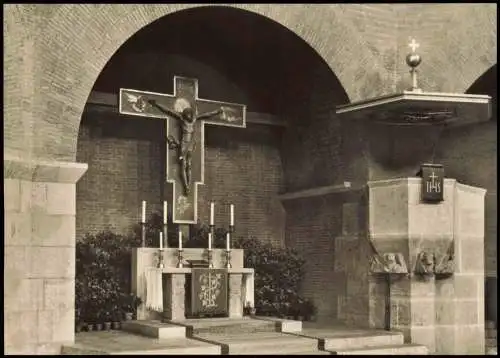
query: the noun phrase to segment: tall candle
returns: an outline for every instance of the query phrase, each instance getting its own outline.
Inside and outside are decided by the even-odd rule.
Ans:
[[[212,248],[212,235],[210,232],[208,235],[208,250],[211,250]]]
[[[214,202],[211,202],[210,205],[210,225],[214,225]]]
[[[163,223],[166,224],[167,224],[167,201],[164,201],[163,210]]]
[[[232,203],[230,206],[230,225],[233,226],[234,226],[234,206]]]
[[[162,232],[158,233],[160,234],[159,239],[159,247],[161,251],[163,248],[163,234]]]
[[[146,201],[142,201],[142,215],[141,222],[144,223],[146,222]]]
[[[229,251],[230,251],[230,235],[229,231],[226,235],[226,250]]]
[[[179,230],[178,234],[179,238],[179,250],[182,250],[182,231]]]

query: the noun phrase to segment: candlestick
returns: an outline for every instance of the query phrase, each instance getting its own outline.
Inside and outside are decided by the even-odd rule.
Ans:
[[[213,261],[213,252],[210,248],[208,251],[208,264],[209,268],[214,268]]]
[[[232,203],[230,206],[230,226],[234,226],[234,206]]]
[[[179,250],[178,248],[178,260],[177,267],[179,268],[183,268],[183,251],[181,247]]]
[[[146,221],[146,201],[142,201],[142,208],[141,223],[145,223]]]
[[[163,210],[163,223],[166,224],[167,224],[167,215],[168,211],[167,206],[167,201],[164,201]]]
[[[231,250],[226,250],[226,268],[229,269],[232,267],[231,262]]]
[[[159,239],[160,243],[159,241],[158,266],[158,268],[162,269],[164,268],[163,259],[163,234],[164,233],[160,232]]]
[[[163,233],[164,241],[163,243],[165,248],[168,248],[168,227],[166,223],[163,226]]]
[[[231,254],[230,243],[232,236],[233,231],[234,233],[234,225],[230,225],[229,228],[229,229],[226,235],[226,268],[231,268]]]
[[[179,230],[178,234],[179,240],[179,250],[182,250],[182,231]]]
[[[213,268],[213,262],[212,257],[213,259],[212,253],[211,240],[214,236],[215,238],[215,227],[212,223],[211,225],[209,225],[210,232],[209,233],[209,245],[208,254],[209,268]]]
[[[145,222],[142,222],[141,225],[141,247],[145,247],[146,235],[146,226]]]

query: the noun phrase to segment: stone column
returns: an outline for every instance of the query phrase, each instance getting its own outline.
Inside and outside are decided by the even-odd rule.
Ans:
[[[184,273],[176,274],[172,273],[164,274],[166,277],[166,286],[164,290],[164,318],[168,320],[173,320],[177,321],[185,319],[185,283],[186,281]]]
[[[244,302],[242,302],[242,283],[243,279],[242,274],[230,273],[229,276],[229,293],[228,291],[229,299],[229,318],[241,318],[243,315],[243,306]]]
[[[393,253],[401,254],[406,262],[409,274],[392,283],[390,290],[390,329],[403,331],[407,342],[426,345],[430,352],[449,354],[484,354],[484,190],[460,184],[452,179],[444,179],[444,201],[436,204],[421,203],[421,178],[409,178],[369,182],[369,237],[377,254]],[[370,322],[373,327],[380,327],[385,320],[382,299],[386,294],[383,286],[386,282],[377,282],[373,277],[370,282]],[[435,260],[426,266],[422,257],[424,253]],[[443,272],[443,264],[452,263]],[[428,269],[431,275],[420,275]],[[450,275],[442,275],[447,269]],[[442,274],[433,276],[437,270]]]
[[[75,240],[76,183],[87,169],[87,165],[80,163],[27,161],[4,156],[4,197],[5,203],[4,252],[4,346],[6,354],[60,354],[62,344],[74,343],[75,261]]]

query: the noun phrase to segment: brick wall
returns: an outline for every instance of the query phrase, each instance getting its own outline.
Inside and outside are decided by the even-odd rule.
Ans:
[[[162,121],[141,120],[136,118],[127,119],[111,113],[87,112],[83,122],[78,143],[78,161],[89,163],[88,173],[77,183],[77,239],[86,234],[108,229],[118,233],[127,233],[139,220],[141,201],[148,201],[148,213],[162,210],[162,180],[163,162]],[[252,125],[245,129],[206,128],[205,183],[199,190],[199,221],[206,225],[208,221],[210,200],[216,202],[215,224],[225,226],[229,224],[229,203],[235,204],[236,236],[253,236],[280,245],[284,239],[283,227],[284,215],[282,207],[276,197],[277,193],[282,191],[282,172],[279,151],[276,145],[279,141],[279,135],[266,127]]]
[[[326,66],[318,61],[311,76],[309,86],[310,90],[301,97],[297,97],[288,109],[287,118],[294,124],[288,128],[284,138],[282,153],[285,171],[286,187],[288,192],[336,184],[344,180],[348,175],[346,171],[354,172],[345,159],[347,158],[342,137],[343,128],[339,120],[335,115],[335,105],[349,102],[343,89]],[[342,204],[335,195],[323,198],[319,197],[306,198],[284,202],[286,213],[286,244],[297,248],[306,260],[305,269],[306,273],[302,289],[305,296],[313,300],[318,309],[318,318],[335,318],[337,314],[337,291],[338,277],[334,276],[334,258],[335,238],[341,233],[342,213]]]
[[[335,239],[341,232],[341,220],[342,208],[341,203],[337,202],[335,197],[330,196],[323,198],[319,197],[294,200],[285,204],[287,214],[286,221],[286,244],[296,248],[306,260],[305,267],[305,276],[301,290],[305,296],[313,300],[318,309],[318,317],[325,318],[335,318],[337,314],[337,295],[338,281],[335,280],[334,271],[334,257]]]

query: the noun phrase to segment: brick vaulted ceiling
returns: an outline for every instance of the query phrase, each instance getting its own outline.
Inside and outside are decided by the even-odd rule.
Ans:
[[[310,46],[286,28],[262,16],[229,8],[213,7],[206,7],[202,9],[184,10],[160,19],[142,29],[130,38],[114,55],[104,68],[94,86],[94,90],[99,91],[116,93],[119,87],[129,87],[147,89],[153,91],[164,92],[168,90],[156,77],[141,71],[132,72],[126,66],[126,57],[153,52],[158,56],[166,56],[180,54],[198,60],[222,73],[234,83],[248,92],[258,105],[254,110],[276,114],[295,98],[304,98],[311,89],[313,74],[320,72],[331,79],[332,86],[337,88],[339,103],[346,103],[348,99],[338,80],[328,67]],[[139,67],[149,65],[137,63]]]

